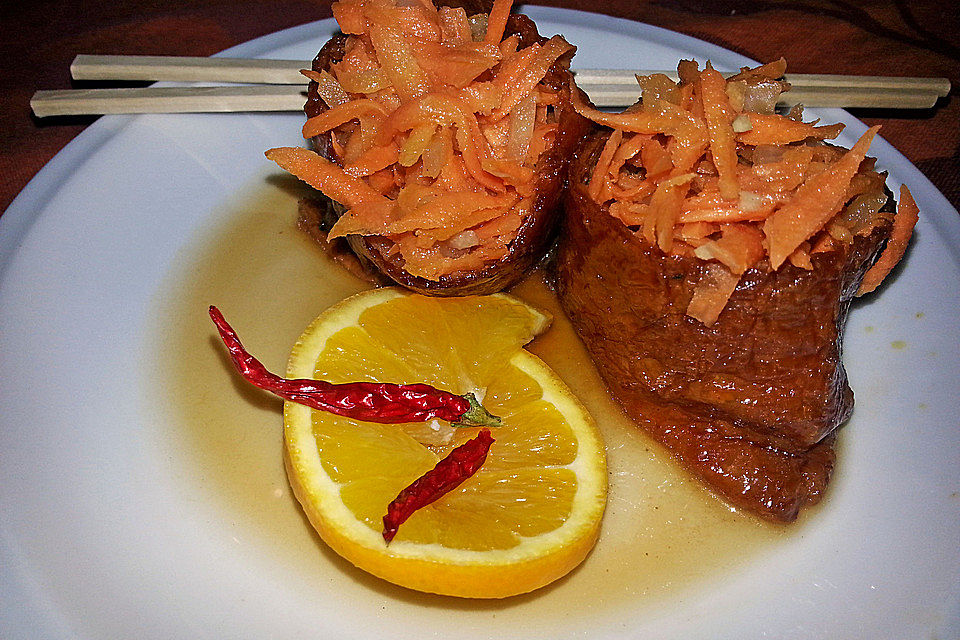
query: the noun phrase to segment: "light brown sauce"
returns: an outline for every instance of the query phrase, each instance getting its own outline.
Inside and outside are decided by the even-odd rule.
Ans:
[[[215,303],[239,332],[247,347],[273,371],[284,371],[288,351],[304,327],[327,306],[370,285],[347,274],[295,227],[297,198],[304,192],[289,180],[273,179],[238,197],[220,228],[213,229],[186,252],[176,272],[169,275],[156,303],[156,329],[152,347],[164,355],[157,366],[157,386],[149,391],[170,423],[168,446],[183,476],[194,483],[234,529],[244,531],[246,545],[255,545],[311,589],[336,590],[338,583],[359,582],[372,591],[379,610],[384,598],[408,607],[474,612],[500,624],[557,624],[557,618],[598,616],[607,621],[623,610],[656,612],[665,600],[678,600],[722,582],[731,569],[758,562],[795,536],[801,524],[786,528],[763,523],[732,511],[679,471],[666,454],[633,426],[607,394],[586,353],[538,274],[512,293],[555,314],[552,328],[528,347],[556,370],[597,419],[608,449],[610,496],[600,541],[584,564],[563,580],[537,592],[499,602],[473,602],[414,593],[365,575],[329,551],[310,527],[288,487],[281,460],[281,403],[242,383],[232,373],[205,310]]]

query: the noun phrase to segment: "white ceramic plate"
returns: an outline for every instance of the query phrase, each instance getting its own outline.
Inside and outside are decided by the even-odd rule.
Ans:
[[[908,182],[923,212],[914,244],[894,281],[852,313],[844,355],[860,399],[828,505],[785,548],[740,567],[725,579],[650,607],[621,607],[615,615],[591,615],[592,606],[604,593],[584,593],[578,607],[529,618],[536,596],[511,604],[474,607],[423,603],[361,584],[338,569],[323,583],[293,579],[249,540],[242,521],[229,521],[170,463],[171,450],[155,445],[168,429],[145,401],[139,374],[152,355],[146,346],[158,289],[196,235],[219,223],[236,191],[272,173],[260,154],[267,147],[296,143],[300,115],[105,116],[47,164],[0,219],[0,636],[6,638],[336,637],[341,638],[503,637],[794,638],[943,638],[960,636],[960,401],[960,216],[922,174],[882,139],[871,147],[894,187]],[[649,26],[578,12],[529,7],[543,34],[562,33],[579,47],[578,66],[671,68],[679,57],[710,58],[719,69],[750,62],[718,47]],[[229,55],[309,59],[334,29],[330,20],[269,35],[230,50]],[[816,114],[849,125],[840,142],[849,145],[866,127],[840,110]]]

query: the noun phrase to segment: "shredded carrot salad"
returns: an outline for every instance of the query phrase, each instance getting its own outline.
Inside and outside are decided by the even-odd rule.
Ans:
[[[773,112],[778,96],[790,86],[780,80],[787,65],[781,60],[725,78],[708,64],[702,71],[695,62],[681,61],[678,84],[663,75],[638,77],[642,90],[641,102],[619,114],[601,112],[574,95],[574,107],[582,115],[613,130],[601,151],[587,187],[587,194],[637,234],[669,255],[692,256],[707,262],[686,313],[709,326],[716,321],[745,271],[765,260],[775,270],[787,263],[808,271],[814,268],[811,256],[852,242],[856,235],[868,235],[887,214],[880,212],[887,201],[884,174],[877,173],[866,153],[878,128],[870,128],[849,151],[823,142],[840,134],[844,125],[823,126],[802,122],[799,106],[784,116]],[[904,214],[891,250],[898,255],[882,257],[868,284],[874,288],[901,255],[917,215]],[[908,190],[900,205],[913,207]]]
[[[543,81],[553,63],[575,49],[559,36],[521,48],[518,35],[504,36],[513,0],[496,0],[489,15],[468,16],[462,8],[435,7],[430,0],[341,0],[333,4],[332,11],[346,37],[343,58],[321,72],[307,71],[327,109],[306,121],[302,131],[305,138],[329,134],[336,159],[331,160],[300,148],[271,149],[266,156],[347,208],[328,235],[329,239],[355,234],[388,238],[409,273],[432,281],[451,273],[477,270],[506,256],[524,221],[533,213],[537,160],[555,139],[557,92]]]

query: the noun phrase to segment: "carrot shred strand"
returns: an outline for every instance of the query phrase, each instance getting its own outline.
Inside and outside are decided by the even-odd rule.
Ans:
[[[487,22],[487,29],[484,41],[489,44],[499,44],[503,38],[505,28],[513,4],[513,0],[495,0],[491,9]]]
[[[877,261],[866,273],[856,295],[860,296],[873,291],[880,285],[902,258],[905,253],[915,226],[919,218],[919,209],[911,193],[906,185],[902,185],[900,189],[900,198],[894,220],[890,239]]]
[[[687,315],[698,320],[708,327],[713,326],[739,282],[740,276],[732,273],[723,265],[712,261],[705,263],[701,278],[696,287],[686,311]]]

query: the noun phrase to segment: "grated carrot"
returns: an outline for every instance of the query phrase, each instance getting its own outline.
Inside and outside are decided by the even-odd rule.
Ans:
[[[682,224],[698,222],[738,222],[763,220],[774,210],[775,204],[771,202],[765,206],[748,210],[743,207],[740,200],[727,200],[717,191],[704,191],[685,200],[677,221]]]
[[[612,159],[618,148],[623,135],[622,131],[616,129],[610,136],[606,142],[602,150],[594,169],[593,175],[588,186],[588,195],[592,198],[596,200],[602,188],[606,182],[605,178],[610,166]]]
[[[351,229],[376,227],[392,216],[394,204],[362,180],[347,173],[337,165],[306,149],[296,148],[277,148],[268,150],[265,155],[281,167],[334,200],[348,207],[348,211],[341,217],[328,234],[328,238],[332,239],[352,232]]]
[[[521,80],[525,72],[535,59],[540,49],[540,44],[534,44],[504,57],[498,72],[492,82],[499,91],[502,103],[504,95],[508,94]]]
[[[526,160],[529,162],[538,157],[544,152],[552,146],[556,136],[558,124],[554,123],[544,123],[535,125],[533,133],[527,153]]]
[[[423,122],[433,122],[440,125],[454,124],[456,128],[456,139],[466,167],[475,180],[486,188],[497,191],[503,191],[502,181],[486,172],[481,165],[481,154],[483,153],[484,143],[475,114],[464,108],[463,100],[451,95],[432,93],[403,105],[391,114],[381,129],[378,140],[382,143],[391,139],[399,133],[404,132]]]
[[[363,3],[357,0],[342,0],[331,5],[333,16],[336,20],[341,31],[346,34],[362,34],[366,25],[366,20],[363,14]]]
[[[651,136],[644,144],[641,153],[642,165],[649,177],[660,176],[672,171],[674,167],[671,155],[665,147],[658,141]]]
[[[809,271],[813,269],[809,248],[809,243],[804,242],[788,256],[788,261],[794,266]]]
[[[748,67],[741,67],[740,72],[729,78],[729,81],[747,80],[760,78],[761,79],[775,80],[783,77],[786,71],[787,61],[782,57],[777,60],[752,68]]]
[[[363,38],[358,38],[347,42],[344,55],[340,62],[331,65],[331,71],[344,90],[351,94],[359,94],[367,96],[386,89],[390,86],[390,80],[380,65],[370,44]]]
[[[714,164],[719,172],[719,191],[723,198],[730,200],[737,198],[739,193],[739,187],[737,179],[737,155],[733,129],[731,124],[735,116],[731,107],[725,90],[726,82],[722,75],[709,66],[700,73],[700,94],[710,141],[709,143]]]
[[[878,287],[901,259],[905,253],[915,226],[919,218],[919,209],[911,193],[905,184],[900,187],[900,198],[893,222],[893,230],[887,244],[876,263],[868,270],[857,292],[857,296],[872,292]]]
[[[472,41],[471,30],[465,10],[461,7],[441,7],[438,12],[441,31],[442,41],[446,43],[455,44]]]
[[[639,226],[643,224],[650,212],[650,205],[642,204],[629,203],[622,200],[615,200],[609,204],[609,214],[619,219],[628,227]]]
[[[722,264],[710,261],[704,263],[702,274],[686,310],[686,315],[698,320],[709,328],[714,324],[725,307],[727,302],[739,283],[740,276],[733,273]]]
[[[348,174],[357,177],[369,176],[374,173],[390,166],[398,161],[398,150],[394,144],[372,147],[366,151],[350,163],[344,165],[343,169]]]
[[[501,58],[499,48],[494,45],[481,45],[472,43],[455,46],[438,42],[419,40],[410,43],[410,51],[418,65],[436,84],[449,85],[459,89],[467,86],[475,80],[479,75],[493,67]]]
[[[764,250],[762,244],[763,236],[757,227],[749,224],[732,223],[720,225],[719,233],[720,237],[715,240],[709,240],[695,249],[694,254],[699,258],[706,260],[714,259],[722,263],[734,274],[741,274],[756,264],[764,256]]]
[[[796,248],[820,229],[842,208],[847,187],[858,169],[879,127],[873,127],[867,131],[847,153],[828,169],[806,181],[788,202],[765,221],[763,229],[769,244],[770,261],[772,268],[777,269]]]
[[[679,238],[687,242],[694,240],[703,240],[709,236],[719,232],[719,225],[715,223],[705,222],[693,222],[691,223],[683,223],[677,226],[677,234]]]
[[[368,99],[360,99],[346,102],[329,109],[307,120],[303,126],[302,134],[305,139],[314,137],[340,126],[349,121],[371,114],[378,114],[385,117],[387,112],[379,102]]]
[[[771,145],[784,145],[809,138],[824,140],[836,138],[843,131],[844,125],[840,123],[832,125],[818,127],[813,124],[797,121],[777,115],[746,113],[751,126],[750,130],[737,134],[740,141],[744,144],[755,146],[766,144]]]
[[[782,91],[785,63],[782,59],[755,69],[745,69],[727,81],[708,64],[702,72],[694,61],[681,61],[677,68],[682,82],[672,87],[661,77],[638,78],[644,93],[642,101],[621,113],[599,112],[579,94],[573,95],[573,107],[582,115],[613,130],[605,142],[586,187],[587,194],[644,239],[666,254],[695,257],[706,264],[687,313],[708,325],[716,320],[743,272],[767,259],[771,268],[778,269],[786,262],[801,269],[814,269],[812,255],[845,247],[858,235],[868,234],[882,217],[884,178],[865,155],[877,129],[868,130],[849,151],[822,142],[839,134],[843,125],[818,126],[800,121],[798,109],[784,115],[752,112],[765,109],[772,92]],[[909,213],[899,214],[895,233],[881,259],[868,274],[863,292],[876,284],[900,257],[912,224]],[[911,211],[908,200],[903,211]]]
[[[648,241],[656,243],[662,251],[669,252],[673,242],[673,230],[679,217],[684,198],[686,197],[693,174],[686,174],[660,182],[650,200],[650,209],[652,216],[651,224],[645,224],[643,230],[644,236]]]
[[[572,101],[577,113],[601,125],[631,133],[656,134],[664,134],[684,138],[684,144],[706,143],[705,126],[692,118],[690,114],[667,102],[657,100],[651,110],[633,111],[616,114],[600,111],[587,104],[579,92],[573,92]]]
[[[484,41],[489,44],[499,44],[503,39],[504,32],[509,15],[513,4],[513,0],[494,0],[494,1],[487,20],[487,29]]]
[[[370,26],[369,35],[370,39],[378,58],[381,62],[384,72],[391,82],[401,100],[411,100],[426,94],[430,89],[430,81],[427,75],[413,57],[410,44],[399,30],[375,24]]]
[[[634,159],[639,154],[641,154],[645,145],[652,141],[652,136],[641,134],[635,134],[621,143],[611,161],[608,173],[612,176],[618,175],[621,169],[627,161]]]
[[[518,35],[514,34],[506,38],[499,44],[499,48],[504,59],[517,52],[520,40]]]
[[[469,109],[478,114],[486,116],[490,114],[500,103],[502,99],[501,89],[491,82],[475,82],[461,89],[457,95],[462,99]]]
[[[388,3],[370,3],[365,8],[364,15],[373,24],[387,27],[398,32],[404,37],[439,42],[442,36],[442,32],[436,8],[431,5],[429,9],[422,3],[398,7],[392,6]]]
[[[325,194],[332,199],[348,207],[358,205],[364,202],[379,201],[384,197],[362,180],[348,174],[337,165],[306,149],[295,147],[273,148],[265,152],[266,157],[311,186]]]
[[[428,198],[409,211],[400,215],[396,220],[391,221],[386,230],[390,235],[410,231],[443,229],[447,237],[500,215],[504,209],[508,209],[517,203],[518,197],[507,194],[496,196],[482,194],[441,192],[433,194],[433,198]]]
[[[709,146],[709,137],[706,126],[702,119],[693,116],[692,112],[688,113],[683,112],[680,108],[669,103],[661,102],[659,107],[664,111],[672,114],[675,122],[674,129],[663,132],[670,137],[667,148],[674,166],[673,173],[691,171]],[[692,102],[691,107],[695,108],[699,102]]]
[[[813,148],[804,145],[786,147],[779,162],[755,163],[748,167],[742,167],[739,177],[742,189],[770,195],[791,192],[801,185],[807,176],[808,168],[814,156]]]
[[[348,208],[331,231],[330,237],[354,234],[383,236],[385,252],[401,256],[410,273],[432,277],[502,256],[533,208],[537,162],[556,140],[558,91],[544,81],[548,71],[573,48],[559,37],[522,47],[517,33],[504,38],[513,0],[494,0],[490,15],[468,18],[464,8],[435,7],[431,0],[338,0],[332,8],[346,36],[341,59],[322,71],[306,70],[305,75],[316,83],[326,110],[304,123],[304,137],[327,136],[334,161],[271,150],[270,157]]]
[[[642,180],[634,182],[632,185],[621,187],[617,185],[612,187],[611,192],[617,201],[627,202],[634,201],[641,201],[653,194],[656,188],[656,182],[653,180]]]
[[[564,40],[562,36],[554,36],[538,49],[521,75],[516,81],[507,86],[503,96],[502,101],[493,117],[502,117],[514,108],[543,78],[550,67],[563,55],[573,50],[572,46]]]

